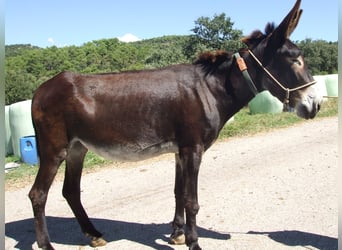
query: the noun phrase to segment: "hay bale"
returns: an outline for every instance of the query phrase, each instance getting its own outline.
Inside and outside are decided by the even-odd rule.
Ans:
[[[12,139],[11,131],[9,121],[9,110],[10,106],[8,105],[6,106],[5,107],[5,153],[6,155],[10,155],[13,154]]]
[[[263,91],[255,96],[248,104],[251,114],[266,113],[281,113],[283,109],[283,105],[276,97],[272,96],[270,92],[268,91]]]
[[[331,75],[327,75],[325,79],[325,80],[327,95],[331,97],[337,97],[338,95],[338,76],[337,74],[333,74]]]
[[[314,85],[313,85],[321,96],[327,96],[327,92],[325,80],[326,79],[326,75],[317,75],[312,77],[318,82]]]
[[[26,100],[28,101],[24,101],[12,104],[9,108],[9,121],[12,138],[12,143],[13,151],[14,155],[21,157],[20,152],[20,138],[26,136],[31,136],[35,135],[34,129],[32,124],[31,113],[31,100]]]

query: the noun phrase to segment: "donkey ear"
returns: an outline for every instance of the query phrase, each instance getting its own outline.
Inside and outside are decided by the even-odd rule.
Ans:
[[[252,49],[260,43],[265,37],[265,36],[260,30],[256,30],[249,36],[247,36],[241,39],[241,43],[242,42],[247,45],[249,49]]]
[[[278,47],[284,44],[284,43],[290,36],[296,27],[298,23],[302,13],[302,9],[299,9],[301,1],[302,0],[297,0],[297,1],[292,9],[277,28],[272,32],[269,42],[270,40],[272,43],[272,47]]]

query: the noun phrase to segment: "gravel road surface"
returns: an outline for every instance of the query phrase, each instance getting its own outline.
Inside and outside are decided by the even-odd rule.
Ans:
[[[199,179],[199,202],[201,207],[198,215],[199,243],[203,249],[263,249],[337,249],[338,220],[337,163],[338,162],[337,141],[338,118],[334,117],[307,121],[293,127],[247,137],[235,138],[215,143],[205,154],[201,167]],[[117,249],[188,249],[184,246],[172,246],[167,243],[171,228],[170,222],[174,213],[173,183],[174,179],[174,161],[172,155],[165,155],[154,159],[113,168],[105,167],[97,172],[84,175],[82,179],[82,198],[84,206],[96,227],[103,233],[108,244],[98,250]],[[82,233],[70,209],[61,194],[62,186],[61,181],[55,181],[51,187],[46,208],[46,212],[51,240],[56,249],[94,249],[89,246],[89,240]],[[5,238],[5,249],[37,249],[33,224],[31,204],[27,196],[30,186],[5,192],[5,221],[6,225]]]

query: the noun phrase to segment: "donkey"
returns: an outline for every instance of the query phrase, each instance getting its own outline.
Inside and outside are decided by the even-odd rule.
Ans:
[[[70,206],[84,233],[91,238],[91,246],[101,246],[106,244],[101,233],[97,231],[89,219],[80,199],[80,182],[84,158],[88,149],[106,158],[135,161],[165,153],[174,153],[176,169],[174,193],[176,205],[170,240],[171,244],[185,244],[191,249],[200,249],[196,224],[196,216],[199,210],[197,187],[199,168],[203,154],[214,142],[225,123],[254,97],[256,93],[267,90],[284,103],[284,108],[294,108],[299,116],[307,119],[314,118],[320,107],[322,99],[312,85],[316,82],[308,71],[301,52],[288,38],[297,25],[301,15],[300,0],[297,1],[294,6],[278,27],[273,24],[268,24],[264,32],[256,31],[242,40],[249,47],[234,54],[221,51],[203,54],[192,64],[181,64],[158,69],[105,74],[85,75],[68,72],[62,72],[44,83],[36,90],[32,103],[32,118],[35,129],[40,159],[40,165],[35,181],[29,194],[33,209],[37,242],[39,247],[45,249],[54,249],[50,242],[45,215],[45,207],[50,186],[61,163],[66,162],[65,178],[62,193]]]

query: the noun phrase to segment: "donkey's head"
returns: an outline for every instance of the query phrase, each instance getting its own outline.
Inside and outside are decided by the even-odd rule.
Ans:
[[[249,36],[244,38],[243,41],[248,47],[251,55],[251,60],[255,63],[257,70],[256,74],[258,83],[262,84],[262,88],[268,90],[288,107],[294,108],[299,116],[307,119],[314,118],[317,112],[319,111],[322,98],[312,84],[316,83],[309,72],[306,65],[302,54],[299,48],[288,39],[290,35],[298,24],[302,11],[299,7],[301,0],[298,0],[294,6],[278,27],[273,24],[267,24],[264,35],[261,31],[255,31]]]

